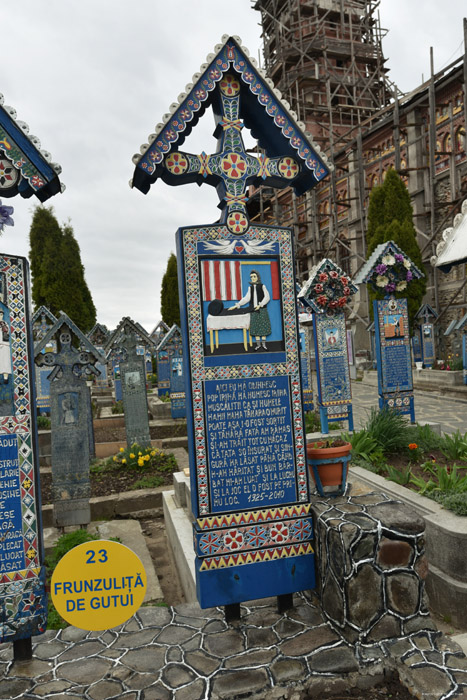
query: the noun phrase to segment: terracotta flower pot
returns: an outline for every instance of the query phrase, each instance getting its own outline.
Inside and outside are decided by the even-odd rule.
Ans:
[[[346,489],[348,464],[351,454],[351,444],[347,442],[342,445],[333,447],[325,447],[325,441],[307,443],[307,460],[310,472],[316,486],[318,493],[322,496],[334,496],[343,495]]]

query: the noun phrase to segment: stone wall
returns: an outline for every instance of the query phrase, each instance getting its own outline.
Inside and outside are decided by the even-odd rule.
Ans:
[[[429,617],[424,583],[428,570],[425,554],[424,521],[406,506],[380,493],[367,494],[326,500],[316,500],[312,505],[315,521],[317,557],[317,591],[320,597],[324,615],[348,642],[368,644],[391,638],[404,636],[423,630],[431,630],[435,628]]]

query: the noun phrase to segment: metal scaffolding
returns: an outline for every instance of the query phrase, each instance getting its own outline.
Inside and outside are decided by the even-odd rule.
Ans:
[[[425,262],[429,261],[443,228],[447,227],[467,193],[467,160],[465,156],[465,112],[464,105],[466,65],[463,57],[435,74],[431,55],[431,79],[405,96],[389,78],[381,42],[388,31],[381,28],[379,13],[380,0],[255,0],[253,6],[261,15],[265,70],[321,148],[334,163],[335,168],[330,177],[311,192],[298,198],[290,189],[277,191],[261,187],[251,192],[249,209],[252,220],[289,226],[295,231],[299,278],[305,278],[313,264],[323,257],[331,257],[350,274],[354,274],[364,261],[366,250],[365,233],[369,193],[373,185],[381,180],[388,167],[394,167],[407,183],[414,210],[414,220]],[[440,302],[436,274],[428,267],[430,301],[439,313],[444,305]],[[443,105],[443,95],[451,89],[463,91],[461,104]],[[450,124],[450,151],[437,141],[440,124],[444,129]],[[460,111],[463,117],[464,131],[462,153],[455,150]],[[438,197],[438,181],[448,179],[449,196]],[[447,157],[450,166],[440,170],[439,162]],[[467,306],[464,287],[463,304]]]

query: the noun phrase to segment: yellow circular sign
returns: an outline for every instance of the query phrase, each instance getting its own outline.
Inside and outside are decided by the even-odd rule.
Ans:
[[[131,549],[117,542],[104,540],[96,540],[76,546],[59,561],[53,573],[51,583],[51,593],[53,604],[60,615],[69,623],[81,629],[92,631],[105,630],[120,625],[130,618],[142,604],[146,592],[147,580],[146,573],[140,559]]]

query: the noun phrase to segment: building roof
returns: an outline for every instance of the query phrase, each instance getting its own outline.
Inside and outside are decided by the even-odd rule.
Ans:
[[[430,261],[432,265],[445,273],[449,272],[453,266],[467,262],[467,199],[462,203],[461,212],[455,216],[452,227],[446,228],[443,232],[442,239],[438,244],[436,248],[436,255],[432,256]]]
[[[4,105],[4,97],[0,93],[0,161],[7,160],[11,165],[13,170],[0,178],[0,197],[11,197],[19,194],[25,198],[35,195],[42,203],[65,188],[58,177],[61,172],[61,166],[53,161],[50,153],[41,148],[41,142],[37,137],[29,133],[29,127],[25,122],[18,120],[15,108]]]

